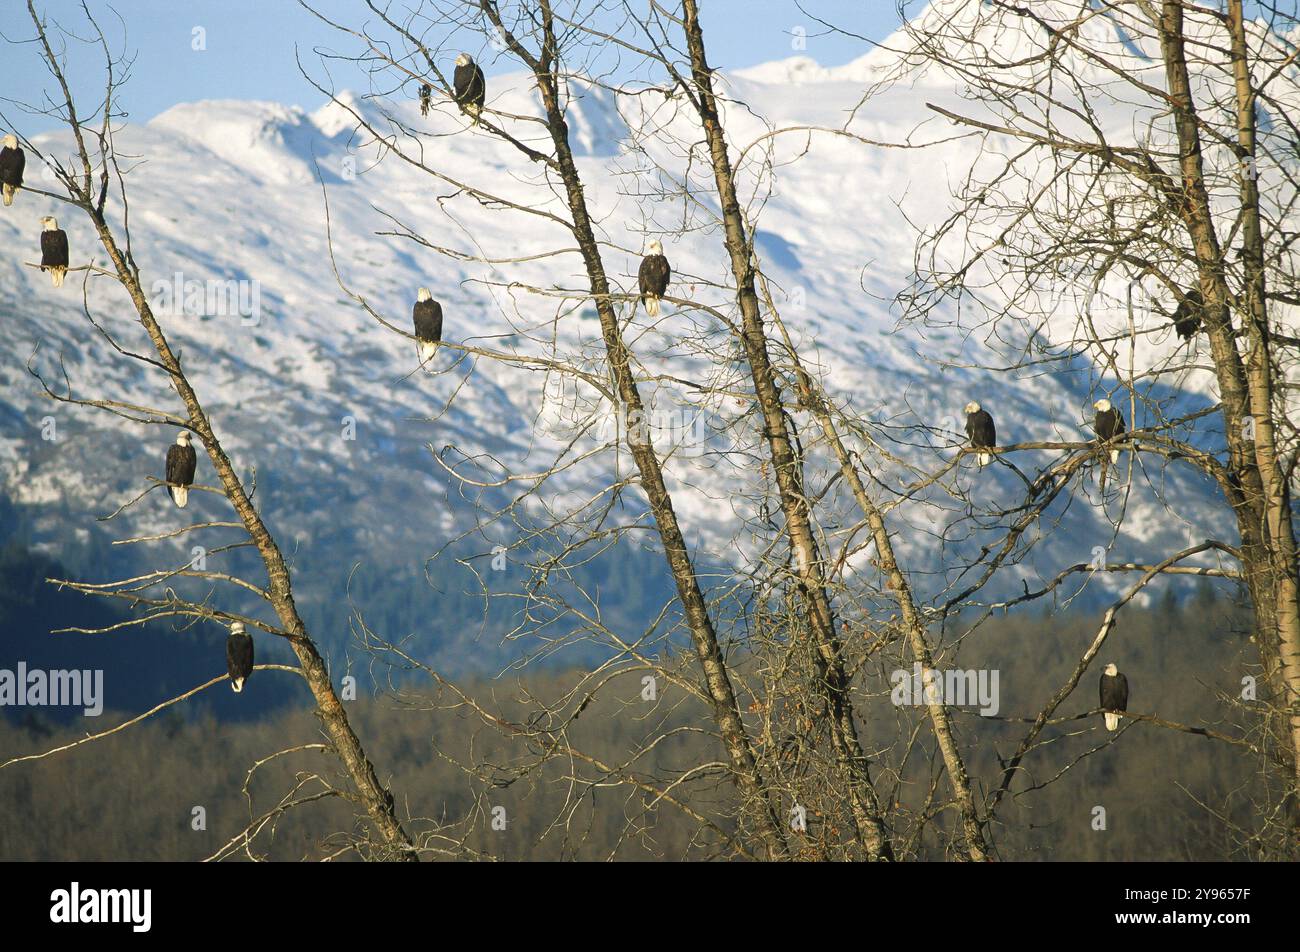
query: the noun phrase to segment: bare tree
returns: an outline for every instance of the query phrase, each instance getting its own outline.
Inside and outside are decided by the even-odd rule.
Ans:
[[[352,131],[349,157],[404,166],[428,186],[417,211],[365,183],[346,202],[368,205],[367,229],[419,259],[445,259],[465,273],[462,312],[448,305],[445,339],[397,385],[436,402],[427,454],[469,504],[465,527],[431,544],[430,559],[457,557],[475,574],[483,629],[522,647],[515,668],[578,651],[578,661],[554,681],[474,690],[426,661],[421,632],[383,631],[356,594],[351,624],[392,704],[415,718],[449,711],[475,724],[468,750],[432,738],[433,752],[468,779],[463,815],[399,819],[345,716],[294,604],[288,570],[151,310],[128,241],[125,184],[112,144],[113,82],[90,147],[39,19],[31,12],[62,93],[58,107],[76,137],[81,170],[60,174],[71,203],[89,216],[112,267],[86,269],[125,287],[155,353],[135,355],[86,307],[87,317],[126,359],[141,360],[174,381],[180,412],[77,397],[41,381],[50,397],[198,433],[238,517],[181,530],[241,529],[268,573],[266,585],[187,566],[78,590],[126,600],[150,619],[241,621],[290,640],[349,780],[346,791],[318,774],[295,784],[215,855],[231,855],[316,796],[347,797],[363,806],[375,833],[347,845],[374,857],[483,856],[468,839],[502,788],[546,783],[564,792],[540,835],[579,839],[577,804],[610,787],[627,799],[621,847],[661,809],[676,811],[706,854],[761,859],[995,858],[1016,797],[1050,785],[1113,740],[1061,759],[1056,731],[1099,712],[1067,709],[1128,607],[1159,577],[1238,579],[1249,589],[1270,697],[1229,730],[1133,710],[1129,722],[1196,735],[1265,760],[1294,804],[1295,557],[1289,498],[1298,440],[1288,412],[1295,337],[1277,330],[1295,297],[1289,247],[1291,54],[1276,34],[1245,23],[1239,3],[1221,13],[1170,2],[939,5],[910,27],[890,79],[933,66],[959,78],[969,109],[936,103],[924,137],[883,143],[840,128],[772,124],[711,68],[697,0],[641,7],[624,0],[422,0],[405,5],[359,0],[349,21],[299,3],[347,44],[302,69]],[[783,287],[760,253],[764,206],[785,168],[830,136],[870,149],[918,149],[952,140],[952,127],[975,150],[952,216],[920,234],[913,282],[900,297],[907,322],[969,324],[987,337],[989,373],[1054,372],[1086,360],[1092,391],[1125,407],[1129,430],[1105,446],[1078,432],[1086,420],[990,449],[1013,492],[978,498],[961,474],[971,452],[957,426],[910,402],[873,417],[833,387],[819,351],[783,309]],[[965,730],[960,703],[942,692],[901,703],[892,692],[914,665],[927,679],[969,652],[994,617],[1075,594],[1098,572],[1129,576],[1067,672],[1025,715]],[[1200,537],[1144,560],[1069,563],[1031,589],[1032,557],[1071,506],[1096,505],[1118,538],[1140,486],[1188,471],[1215,481],[1241,538]],[[413,351],[407,296],[381,284],[344,254],[355,220],[335,215],[343,189],[320,177],[335,278],[361,319]],[[481,384],[511,390],[534,415],[525,453],[468,448],[436,426]],[[668,571],[647,617],[630,619],[596,577],[646,550]],[[492,79],[482,109],[458,102],[448,64],[465,52],[520,68],[510,89]],[[635,264],[649,239],[679,242],[663,314],[640,309]],[[269,602],[275,623],[170,591],[175,578],[234,588]],[[618,193],[588,171],[592,102],[626,124],[604,164]],[[672,439],[660,425],[665,405],[705,422],[707,433]],[[586,745],[576,727],[596,716],[621,719],[608,749]],[[508,554],[527,576],[515,588],[498,585],[479,561]],[[1167,388],[1192,380],[1213,385],[1212,407],[1171,398]],[[1171,320],[1195,321],[1208,345],[1167,346]],[[1293,846],[1264,820],[1259,854],[1284,855]],[[1140,99],[1138,132],[1113,120]],[[751,116],[762,129],[747,141],[733,138]],[[1136,56],[1110,28],[1160,56]],[[1012,50],[987,36],[1029,37]],[[731,519],[707,519],[708,507],[729,506]],[[486,539],[493,555],[464,555]]]
[[[821,553],[800,449],[771,358],[755,283],[761,272],[738,201],[695,8],[687,4],[683,18],[664,17],[688,48],[676,61],[672,38],[656,17],[643,21],[623,4],[577,5],[559,14],[548,3],[482,4],[438,3],[403,11],[400,22],[376,4],[367,5],[383,29],[330,23],[362,44],[355,58],[376,87],[363,101],[382,110],[379,121],[320,83],[352,117],[363,140],[442,181],[481,206],[546,218],[575,238],[577,248],[513,257],[493,249],[455,250],[399,220],[396,238],[492,269],[487,281],[520,294],[594,304],[627,440],[681,599],[681,606],[738,782],[748,803],[772,803],[776,791],[790,787],[794,804],[814,804],[817,815],[838,816],[843,802],[835,790],[848,788],[849,849],[881,860],[894,855],[881,801],[873,786],[854,713],[854,699],[832,602],[830,574],[843,570],[844,555],[829,559]],[[743,656],[726,662],[707,645],[718,641],[717,629],[668,496],[659,501],[664,469],[652,441],[637,437],[647,409],[636,390],[638,374],[661,395],[674,379],[644,366],[649,355],[633,355],[621,331],[636,317],[635,296],[610,290],[604,251],[627,253],[619,239],[595,227],[567,133],[574,88],[604,88],[637,103],[663,102],[667,117],[628,116],[638,144],[631,149],[651,162],[626,188],[649,203],[682,204],[686,218],[702,206],[695,188],[718,190],[724,214],[702,224],[722,234],[739,322],[716,305],[674,293],[666,300],[707,319],[699,337],[686,339],[719,371],[715,327],[731,330],[755,400],[755,433],[761,434],[760,478],[775,473],[775,510],[782,514],[785,528],[763,542],[764,553],[752,571],[753,607],[744,639],[759,671],[771,666],[749,709],[760,719],[752,746],[764,747],[758,785],[745,779],[742,737],[717,710],[737,711],[733,690],[714,683],[716,670],[732,681],[752,666]],[[539,119],[488,103],[471,134],[495,136],[525,155],[538,171],[537,190],[550,189],[568,216],[556,222],[550,204],[507,197],[501,189],[437,167],[425,142],[443,133],[419,129],[390,98],[394,90],[428,84],[442,90],[444,109],[457,108],[437,64],[456,50],[457,35],[497,37],[493,47],[524,64],[539,93],[544,116]],[[791,349],[795,387],[834,450],[834,467],[855,485],[896,604],[906,614],[903,635],[910,652],[929,670],[933,663],[920,610],[895,557],[881,509],[871,502],[820,392]],[[963,854],[983,860],[988,849],[949,713],[942,701],[926,707],[961,817]],[[524,360],[597,388],[599,379],[582,370],[590,359],[561,353],[557,334],[535,340],[543,354],[501,353],[466,344],[443,343],[447,349],[514,365]],[[663,145],[692,165],[694,148],[670,127],[683,102],[706,131],[705,169],[714,171],[710,184],[696,183],[650,158],[649,144]],[[629,88],[577,69],[605,42],[662,72],[666,85]],[[531,280],[498,278],[496,269],[546,258],[559,266],[566,254],[580,256],[587,288],[550,290]],[[591,537],[574,531],[588,516],[571,510],[553,516],[545,531],[567,530],[566,552],[577,551]],[[555,560],[546,560],[528,597],[572,610],[553,590]],[[738,381],[708,387],[678,378],[701,403],[737,393]],[[830,742],[832,774],[809,775],[823,731]],[[791,684],[790,634],[800,646],[799,665],[810,664],[801,687]],[[344,285],[384,327],[397,330],[397,320],[383,315],[344,281]],[[718,459],[742,470],[751,450],[734,447]],[[766,484],[751,503],[771,532]],[[598,14],[611,14],[637,31],[607,32]],[[550,140],[545,150],[527,130],[541,121]],[[530,324],[511,296],[518,313],[505,313],[515,330]],[[633,305],[620,323],[614,304],[629,298]],[[559,461],[539,478],[554,479],[569,464]],[[489,516],[518,515],[518,499]],[[712,275],[690,276],[693,286],[713,287]],[[767,807],[774,837],[780,829],[779,810]],[[623,650],[634,640],[599,632]],[[505,471],[490,482],[495,486],[520,478]],[[534,470],[521,500],[538,492]],[[795,567],[787,566],[778,538],[784,538]],[[651,326],[635,332],[645,341],[655,332]],[[768,294],[771,320],[780,321]],[[845,592],[858,605],[862,595]]]
[[[504,113],[488,105],[475,127],[510,144],[538,167],[544,178],[538,183],[558,197],[565,216],[506,198],[486,183],[465,182],[427,165],[421,137],[390,110],[385,110],[386,130],[335,97],[335,102],[350,110],[361,134],[383,142],[388,150],[483,204],[541,217],[566,231],[575,244],[588,288],[559,292],[564,301],[590,301],[596,310],[603,344],[603,371],[596,374],[580,370],[591,358],[556,354],[553,341],[542,342],[552,352],[528,359],[582,385],[593,386],[616,413],[615,442],[626,449],[636,468],[635,482],[645,494],[651,519],[677,592],[683,618],[701,674],[700,695],[708,701],[729,762],[729,771],[743,797],[742,815],[751,819],[764,856],[777,859],[787,852],[779,808],[759,771],[709,606],[648,429],[649,412],[642,397],[633,358],[616,311],[616,304],[636,300],[611,288],[564,116],[570,78],[565,72],[563,49],[550,4],[513,4],[508,11],[488,2],[465,4],[426,4],[398,21],[376,4],[366,4],[405,51],[398,55],[391,40],[315,15],[365,44],[360,60],[370,69],[386,68],[401,83],[434,80],[447,101],[455,97],[436,65],[440,48],[425,42],[431,24],[496,36],[504,50],[526,68],[540,97],[543,113],[539,118]],[[591,538],[572,531],[588,517],[571,511],[547,529],[570,535],[561,552],[579,551]],[[600,638],[613,641],[620,651],[649,664],[633,647],[642,639],[622,638],[601,628]],[[558,460],[555,466],[528,481],[527,498],[536,495],[538,482],[559,474],[569,464]],[[525,130],[539,124],[547,137],[545,147],[523,141],[531,134],[504,127],[508,124]],[[548,582],[565,559],[550,557],[536,571]],[[475,253],[461,258],[499,266],[508,258]],[[463,348],[492,359],[516,362],[518,355]],[[384,319],[358,295],[354,294],[375,317],[391,328],[396,321]],[[540,601],[555,597],[537,588],[529,596]],[[443,252],[412,229],[406,235]],[[578,429],[598,430],[594,417]],[[509,286],[545,296],[544,289]],[[621,482],[609,498],[618,498]],[[563,611],[574,611],[566,600]]]
[[[1084,359],[1096,367],[1097,389],[1122,395],[1131,427],[1134,468],[1149,458],[1206,473],[1217,484],[1241,541],[1208,541],[1209,547],[1237,559],[1255,616],[1255,641],[1271,697],[1255,708],[1273,725],[1270,757],[1290,778],[1282,795],[1294,815],[1300,733],[1295,544],[1289,495],[1297,458],[1292,406],[1292,259],[1294,51],[1286,37],[1296,18],[1273,4],[1261,5],[1262,20],[1246,21],[1240,1],[1210,6],[1174,1],[937,6],[906,29],[909,49],[897,51],[895,78],[931,68],[956,78],[967,102],[960,108],[932,102],[934,113],[979,137],[980,146],[961,185],[959,210],[918,242],[917,281],[905,297],[913,321],[945,322],[953,301],[964,307],[963,325],[1022,348],[1021,356],[993,369],[1005,372]],[[1211,391],[1218,404],[1206,410],[1169,412],[1162,387],[1190,385]],[[993,35],[1017,38],[1015,48],[987,44]],[[1205,432],[1208,411],[1218,412],[1222,429]],[[1162,563],[1165,572],[1193,553],[1184,550]],[[1179,321],[1184,347],[1168,343]],[[1295,842],[1285,834],[1276,846],[1286,854]],[[1261,115],[1272,131],[1260,134]]]
[[[110,400],[77,398],[71,386],[60,392],[45,386],[46,395],[62,402],[105,410],[139,424],[188,427],[200,440],[220,482],[217,491],[228,499],[239,523],[199,524],[178,532],[240,526],[261,559],[267,582],[260,586],[229,575],[186,566],[107,584],[63,582],[85,593],[122,600],[143,612],[132,624],[167,618],[243,623],[287,640],[298,661],[297,670],[312,693],[327,741],[348,779],[345,789],[331,789],[325,779],[326,795],[349,798],[368,818],[374,839],[364,837],[355,845],[377,858],[417,860],[415,844],[396,815],[393,798],[384,787],[351,725],[332,683],[330,673],[295,606],[291,576],[280,549],[231,462],[187,372],[154,313],[131,245],[126,177],[113,142],[121,111],[118,101],[121,59],[115,56],[88,5],[81,5],[81,14],[105,60],[105,95],[88,116],[80,112],[64,69],[66,44],[76,36],[61,27],[50,27],[32,0],[26,5],[36,41],[55,87],[42,112],[66,125],[75,147],[67,165],[24,142],[30,152],[53,167],[65,194],[28,190],[63,202],[86,218],[109,260],[109,268],[81,264],[70,270],[84,271],[87,283],[103,276],[125,291],[154,354],[136,353],[119,343],[115,332],[92,314],[86,294],[86,318],[120,355],[167,376],[179,402],[178,411],[167,411]],[[270,609],[276,622],[241,615],[183,598],[167,585],[177,577],[200,578],[256,594]],[[228,545],[213,547],[216,552],[229,551]],[[137,544],[160,540],[136,538]]]

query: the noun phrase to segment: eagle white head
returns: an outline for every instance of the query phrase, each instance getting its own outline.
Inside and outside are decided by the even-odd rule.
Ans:
[[[970,414],[977,413],[982,409],[980,404],[975,401],[971,401],[965,406],[964,411],[965,413]]]
[[[1112,405],[1108,399],[1103,398],[1094,403],[1094,409],[1100,412],[1108,412],[1112,409]]]
[[[176,441],[177,445],[184,446],[189,446],[191,441],[191,434],[187,431],[181,431],[177,437]]]
[[[231,624],[230,631],[231,634],[241,634],[245,632],[245,625],[241,622],[237,621]]]
[[[18,141],[16,135],[12,134],[6,134],[3,138],[3,147],[11,149],[18,149]]]
[[[473,64],[474,61],[468,53],[463,52],[456,58],[456,66],[467,66]]]
[[[58,224],[56,219],[51,216],[46,216],[40,219],[42,225],[45,231],[53,231],[58,230]]]
[[[431,300],[431,293],[429,289],[424,287],[418,288],[417,297],[417,301],[423,302]]]
[[[1118,673],[1117,665],[1113,663],[1108,663],[1104,669],[1104,673],[1108,676],[1116,676]]]
[[[648,253],[651,255],[662,255],[663,253],[662,243],[657,239],[649,242],[648,249]]]

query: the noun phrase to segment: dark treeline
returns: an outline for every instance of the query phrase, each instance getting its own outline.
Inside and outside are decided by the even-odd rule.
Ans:
[[[148,705],[223,671],[225,631],[208,624],[180,627],[165,623],[120,629],[107,635],[50,634],[61,628],[106,628],[132,617],[124,601],[93,598],[50,585],[46,579],[61,578],[94,582],[137,575],[182,563],[187,554],[178,547],[173,564],[160,566],[137,547],[114,546],[104,529],[92,521],[85,532],[73,533],[65,528],[85,522],[85,513],[47,512],[16,505],[0,493],[0,669],[20,662],[45,668],[103,668],[108,685],[130,686],[112,701],[116,707]],[[468,538],[427,563],[415,554],[391,549],[375,554],[341,524],[335,532],[294,548],[292,564],[300,585],[299,606],[336,667],[348,665],[356,631],[354,609],[361,609],[366,625],[393,636],[418,635],[417,654],[448,676],[498,670],[518,658],[525,649],[509,637],[520,621],[506,599],[486,597],[524,589],[530,572],[519,551],[495,561],[489,540]],[[621,542],[617,557],[592,560],[574,571],[588,590],[613,593],[601,606],[609,623],[632,630],[648,623],[672,589],[659,554],[633,542]],[[174,578],[169,584],[182,595],[229,610],[260,612],[256,600],[228,590],[216,593],[201,580]],[[214,568],[256,578],[257,567],[248,554],[236,552],[213,557]],[[275,706],[275,699],[254,693],[238,706],[219,704],[219,716],[243,716]],[[290,651],[269,639],[258,639],[259,661],[291,662]],[[570,650],[562,663],[575,664],[609,655],[580,647]],[[66,530],[38,546],[52,517]]]
[[[14,764],[0,771],[0,859],[200,859],[215,853],[255,817],[273,809],[299,778],[334,767],[315,749],[290,753],[261,767],[243,792],[250,766],[284,748],[321,740],[305,690],[291,673],[262,671],[250,683],[289,706],[255,721],[227,721],[174,709],[140,727],[47,759]],[[1242,859],[1252,856],[1248,833],[1259,792],[1249,756],[1223,742],[1142,722],[1112,736],[1094,716],[1049,728],[1046,747],[1031,757],[992,835],[1000,858],[1113,860]],[[644,815],[649,794],[571,784],[561,758],[511,782],[488,765],[468,773],[459,763],[520,767],[537,754],[474,717],[418,692],[360,699],[349,706],[404,814],[450,822],[473,816],[473,831],[456,854],[514,859],[707,858],[720,851],[720,837],[665,803]],[[1248,656],[1240,608],[1205,585],[1178,603],[1173,583],[1147,607],[1127,609],[1107,652],[1128,672],[1133,688],[1130,710],[1236,735],[1233,705]],[[1027,725],[1013,720],[1036,712],[1097,628],[1098,612],[988,620],[976,645],[959,650],[958,665],[998,669],[1001,708],[996,719],[961,710],[958,727],[971,740],[973,775],[995,778],[997,761],[1011,751]],[[640,678],[622,675],[565,729],[575,747],[618,764],[640,739],[668,734],[636,767],[648,776],[682,773],[721,756],[710,736],[691,729],[708,721],[696,702],[664,684],[655,703],[642,701]],[[254,855],[280,860],[325,858],[339,845],[318,831],[351,829],[352,809],[336,800],[324,800],[293,810],[276,822],[274,837],[260,839]],[[494,714],[522,722],[571,682],[572,672],[557,669],[465,683],[471,695],[492,700]],[[23,724],[0,722],[0,760],[49,749],[85,733],[85,722],[66,726],[31,717]],[[861,709],[863,738],[895,732],[894,719],[916,719],[918,711],[893,707],[888,696],[888,671],[865,677],[874,692]],[[689,784],[692,805],[706,810],[733,797],[729,780],[708,772]],[[930,776],[924,765],[897,785],[901,809],[917,808]],[[1095,707],[1096,680],[1089,678],[1060,712],[1070,716]],[[91,729],[109,728],[128,716],[107,711]],[[941,859],[938,834],[920,855]],[[495,807],[504,808],[505,830],[491,829]],[[206,829],[192,829],[195,807],[205,809]],[[1094,829],[1097,806],[1106,810],[1106,830]],[[807,839],[818,837],[820,819],[809,816]],[[229,694],[223,682],[208,692]],[[951,820],[939,815],[935,833]]]
[[[128,628],[105,634],[90,634],[62,629],[97,630],[125,622],[130,616],[113,604],[52,585],[47,579],[69,577],[64,564],[28,549],[20,540],[0,544],[0,669],[14,670],[21,661],[28,670],[101,670],[105,707],[117,710],[141,711],[224,672],[224,634],[206,625],[175,629],[162,623]],[[253,718],[285,703],[283,699],[268,691],[251,693],[240,703],[223,695],[200,698],[191,714],[210,709],[224,718]],[[0,718],[27,722],[69,720],[81,723],[80,709],[46,707],[37,714],[27,707],[2,707]],[[266,647],[267,660],[285,661],[288,653],[277,646]]]

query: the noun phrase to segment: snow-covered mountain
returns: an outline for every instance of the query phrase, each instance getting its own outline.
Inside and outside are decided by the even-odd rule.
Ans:
[[[456,466],[484,483],[546,467],[572,435],[564,396],[542,368],[441,352],[433,376],[417,370],[413,342],[387,330],[340,289],[334,270],[386,320],[406,331],[416,288],[428,285],[445,307],[445,339],[503,352],[579,359],[600,353],[595,312],[542,290],[583,287],[580,263],[551,215],[564,212],[532,161],[445,109],[421,119],[415,102],[382,103],[345,96],[312,112],[269,102],[189,103],[119,132],[116,148],[129,168],[131,241],[168,332],[227,447],[245,468],[257,467],[260,504],[289,547],[337,569],[359,563],[422,578],[429,557],[474,525],[477,494],[497,504],[520,485],[489,489],[456,483],[445,467]],[[957,139],[925,150],[872,147],[840,136],[809,134],[779,136],[774,177],[761,180],[754,156],[741,170],[759,218],[758,249],[784,302],[784,321],[842,404],[890,425],[943,422],[958,440],[964,402],[975,397],[995,411],[1001,440],[1083,438],[1091,373],[991,377],[966,368],[969,343],[957,330],[901,328],[890,302],[907,281],[917,228],[951,212],[949,183],[967,168],[969,143]],[[83,315],[81,277],[58,290],[25,263],[36,259],[40,216],[59,215],[77,261],[105,259],[85,222],[50,200],[24,193],[0,213],[0,381],[0,489],[36,514],[37,537],[53,550],[146,487],[145,476],[159,474],[171,432],[49,402],[28,365],[61,390],[64,368],[74,396],[176,408],[166,378],[120,356]],[[948,137],[924,103],[958,100],[951,78],[914,74],[863,99],[864,91],[908,64],[887,44],[848,66],[826,69],[802,57],[726,76],[729,133],[738,151],[775,128],[825,125],[881,142],[932,141]],[[698,298],[727,309],[729,276],[716,233],[672,228],[681,204],[652,195],[630,175],[645,164],[628,150],[629,116],[646,107],[588,87],[578,90],[568,118],[615,279],[631,291],[647,230],[661,231],[678,280]],[[1195,515],[1213,488],[1181,473],[1137,470],[1120,537],[1097,504],[1070,506],[1034,558],[1032,570],[1048,576],[1108,545],[1114,558],[1137,559],[1228,528]],[[737,435],[714,433],[669,463],[679,509],[709,559],[741,558],[749,539],[735,492],[758,468],[720,466],[705,450]],[[647,374],[714,374],[713,384],[740,383],[703,359],[709,349],[733,354],[734,341],[708,319],[670,309],[653,330],[640,311],[629,333]],[[951,516],[919,507],[894,514],[923,593],[942,589],[944,553],[929,534]],[[127,302],[107,280],[91,280],[85,299],[96,320],[128,350],[148,349]],[[121,518],[133,530],[159,532],[223,510],[204,493],[182,514],[156,492]],[[562,503],[608,481],[617,462],[608,454],[573,463],[547,491]],[[490,81],[490,106],[523,117],[539,113],[525,76],[513,74]],[[383,132],[397,119],[420,132],[421,162],[407,161],[358,128],[354,111]],[[1017,490],[1011,476],[966,468],[959,477],[981,500]],[[503,212],[463,195],[461,180],[539,213]],[[718,399],[700,426],[728,427],[744,416],[732,400]],[[486,552],[511,531],[496,524],[467,546]],[[58,134],[37,139],[56,156],[67,152]],[[545,130],[519,122],[519,136],[538,143]],[[670,407],[682,392],[665,385],[656,399]],[[409,231],[454,254],[443,254],[409,237]],[[29,162],[29,181],[42,188],[40,169]]]

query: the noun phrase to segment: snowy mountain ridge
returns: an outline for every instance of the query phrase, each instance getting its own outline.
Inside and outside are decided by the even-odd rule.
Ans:
[[[128,179],[133,244],[165,326],[229,451],[246,470],[257,468],[262,506],[293,545],[336,538],[341,523],[356,531],[330,544],[337,561],[400,559],[417,568],[449,538],[475,525],[467,495],[446,470],[464,460],[500,460],[516,472],[532,472],[561,452],[578,417],[547,373],[444,351],[435,376],[417,372],[412,341],[387,331],[341,290],[335,272],[394,326],[406,331],[416,287],[429,286],[446,309],[445,340],[532,355],[551,331],[570,354],[599,355],[599,331],[593,311],[523,289],[582,288],[581,265],[572,254],[546,257],[565,245],[561,228],[537,215],[506,214],[453,198],[457,187],[396,156],[356,125],[353,110],[381,130],[399,121],[420,132],[427,166],[457,172],[506,199],[557,212],[559,199],[539,191],[540,172],[516,151],[442,108],[422,119],[415,102],[377,104],[345,94],[314,112],[274,103],[218,101],[185,104],[119,132],[118,151],[141,158]],[[951,210],[945,182],[968,162],[960,140],[922,151],[873,148],[827,136],[803,136],[790,148],[808,155],[778,170],[771,191],[745,179],[762,204],[757,248],[788,305],[785,322],[838,401],[878,420],[943,422],[954,441],[961,439],[961,405],[974,396],[995,412],[1002,440],[1086,438],[1090,375],[993,377],[960,367],[965,342],[948,330],[899,329],[890,302],[905,282],[915,243],[912,222],[933,222]],[[86,224],[52,201],[22,193],[0,218],[0,310],[10,329],[0,345],[0,486],[13,500],[47,512],[40,538],[55,551],[72,523],[114,510],[158,475],[171,432],[49,402],[27,366],[61,388],[61,360],[76,394],[176,409],[167,380],[117,356],[81,313],[81,279],[57,292],[32,268],[41,215],[60,215],[76,260],[104,260]],[[729,132],[738,149],[780,126],[829,126],[881,141],[904,142],[926,120],[925,102],[957,95],[949,82],[927,75],[886,87],[862,102],[863,85],[883,78],[902,61],[886,48],[830,70],[802,57],[726,75],[728,96],[751,107],[728,110]],[[1156,497],[1139,471],[1118,541],[1100,506],[1073,506],[1025,573],[1045,576],[1088,558],[1096,544],[1132,560],[1226,528],[1193,515],[1213,487],[1177,474],[1159,486],[1178,511]],[[630,293],[653,207],[626,192],[628,118],[636,108],[595,87],[580,90],[568,116],[614,279]],[[744,558],[754,514],[737,508],[748,472],[730,473],[710,462],[701,431],[736,425],[742,411],[723,399],[701,416],[667,389],[650,397],[697,435],[667,466],[678,507],[696,542],[717,560]],[[683,341],[710,334],[707,320],[670,310],[656,328],[636,323],[630,336],[646,371],[690,376],[709,368]],[[717,235],[697,230],[665,237],[665,250],[680,281],[720,308],[728,307],[727,276]],[[934,536],[951,516],[912,508],[898,513],[900,535],[922,591],[933,595],[949,584]],[[91,311],[129,350],[148,347],[119,291],[99,279],[86,292]],[[124,517],[132,530],[157,532],[222,511],[216,500],[200,499],[181,515],[155,493]],[[574,465],[556,478],[552,492],[575,499],[609,481],[614,463],[607,453]],[[488,106],[521,116],[538,112],[525,76],[493,77]],[[1015,489],[1004,474],[963,470],[960,478],[983,494]],[[37,140],[60,155],[67,143],[57,133]],[[439,254],[409,237],[412,231],[454,254]],[[522,128],[536,146],[545,130]],[[711,346],[732,347],[722,331]],[[198,481],[212,482],[204,460]]]

